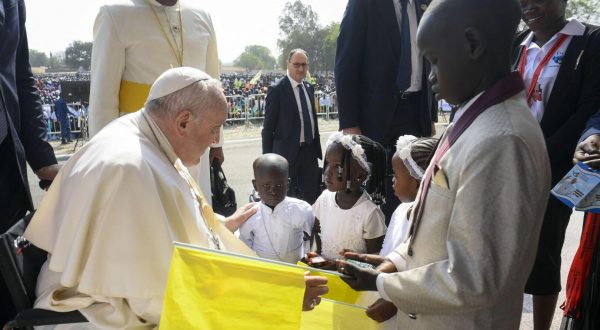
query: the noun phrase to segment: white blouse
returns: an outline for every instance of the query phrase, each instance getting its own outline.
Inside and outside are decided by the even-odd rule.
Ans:
[[[372,202],[368,194],[365,191],[352,208],[348,209],[343,209],[338,206],[335,197],[336,193],[327,190],[322,193],[313,206],[313,210],[316,218],[320,220],[322,247],[322,255],[327,258],[334,259],[340,257],[339,252],[345,248],[354,250],[360,253],[366,253],[367,249],[365,239],[373,239],[385,235],[386,230],[385,219],[384,215],[377,205]]]

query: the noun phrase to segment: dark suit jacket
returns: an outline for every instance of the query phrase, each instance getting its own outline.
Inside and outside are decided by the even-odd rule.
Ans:
[[[592,25],[586,25],[585,35],[573,37],[566,51],[547,104],[545,106],[544,114],[540,124],[544,135],[552,169],[552,185],[558,182],[568,171],[572,166],[572,157],[581,133],[590,117],[600,108],[600,28]],[[514,68],[518,68],[518,62],[522,48],[519,44],[528,36],[529,30],[518,33],[513,45],[513,58]]]
[[[3,191],[14,189],[16,184],[25,185],[28,192],[26,161],[30,164],[34,171],[46,166],[57,163],[52,147],[48,144],[46,126],[43,115],[40,99],[31,70],[29,62],[29,53],[25,25],[25,6],[23,0],[0,0],[0,120],[8,120],[9,133],[12,137],[15,153],[10,155],[0,155],[0,161],[5,162],[16,160],[19,168],[20,176],[10,183],[1,182],[0,187]],[[30,205],[29,209],[34,209],[29,196]]]
[[[401,36],[392,0],[349,0],[340,28],[337,44],[335,67],[335,80],[339,112],[340,129],[359,126],[363,134],[381,143],[388,126],[391,121],[398,102],[399,90],[395,85],[400,59]],[[429,63],[423,58],[422,86],[418,120],[414,125],[418,126],[423,136],[429,136],[431,132],[431,124],[437,117],[430,88],[428,86]],[[415,0],[418,21],[431,0]]]
[[[262,145],[263,153],[276,153],[286,158],[290,165],[294,163],[300,146],[300,113],[289,78],[285,76],[269,88],[266,99],[265,115],[262,132]],[[322,158],[322,152],[320,144],[320,140],[316,110],[314,100],[314,89],[310,84],[305,81],[303,83],[307,91],[311,102],[314,124],[314,137],[313,144],[316,158]]]

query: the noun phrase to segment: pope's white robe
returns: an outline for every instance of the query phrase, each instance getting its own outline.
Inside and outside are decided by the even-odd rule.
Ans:
[[[115,328],[139,326],[154,327],[159,321],[172,251],[172,241],[178,241],[208,247],[208,234],[198,207],[198,203],[185,179],[174,169],[174,163],[179,161],[167,139],[143,110],[115,120],[88,143],[65,164],[51,186],[24,235],[35,245],[49,252],[51,256],[40,272],[35,307],[60,311],[80,310],[93,326]],[[213,226],[222,240],[227,250],[250,254],[254,254],[218,220]]]
[[[152,83],[165,71],[180,66],[163,32],[165,32],[173,43],[166,14],[170,19],[171,25],[179,25],[178,5],[170,6],[163,6],[155,0],[114,0],[112,4],[101,7],[94,24],[94,37],[91,66],[91,76],[89,118],[90,136],[94,136],[111,121],[122,115],[136,111],[143,106]],[[219,66],[216,37],[210,15],[197,7],[197,3],[193,1],[180,1],[181,15],[183,30],[183,61],[182,65],[199,69],[205,72],[215,79],[219,79]],[[199,169],[190,168],[210,203],[210,183],[208,153],[201,160]],[[154,8],[163,30],[159,24],[150,6]],[[179,44],[178,33],[175,35]],[[219,147],[221,143],[212,146]]]

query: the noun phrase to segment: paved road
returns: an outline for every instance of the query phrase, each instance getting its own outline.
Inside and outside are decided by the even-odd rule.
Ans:
[[[261,144],[260,139],[254,138],[249,139],[228,141],[224,147],[224,151],[226,158],[225,162],[223,166],[229,184],[235,189],[238,205],[242,205],[248,201],[248,196],[252,189],[251,180],[253,176],[252,171],[252,162],[261,153]],[[565,243],[563,250],[563,260],[568,261],[563,263],[562,271],[563,287],[568,273],[568,268],[578,245],[579,237],[581,232],[582,214],[578,212],[573,215],[567,231]],[[523,316],[521,325],[521,329],[533,329],[532,322],[532,315],[531,298],[526,296],[524,300]],[[37,186],[37,181],[33,180],[31,187],[35,205],[38,206],[43,196],[43,192]],[[552,329],[558,329],[560,324],[561,316],[561,311],[557,309]],[[324,146],[329,134],[323,132],[322,137],[322,145]],[[559,305],[565,299],[562,293],[559,299]],[[34,178],[33,172],[29,171],[29,177]]]

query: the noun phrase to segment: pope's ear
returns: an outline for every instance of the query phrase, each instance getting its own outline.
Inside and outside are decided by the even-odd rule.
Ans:
[[[189,111],[185,110],[178,113],[175,118],[176,129],[178,133],[184,135],[187,131],[189,127],[189,125],[192,119],[191,113]]]

